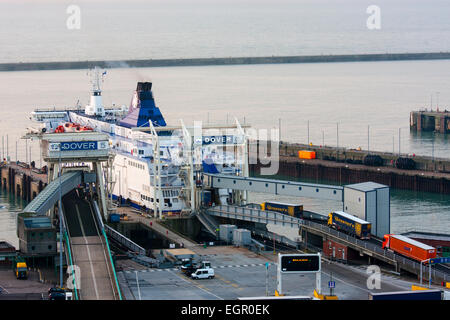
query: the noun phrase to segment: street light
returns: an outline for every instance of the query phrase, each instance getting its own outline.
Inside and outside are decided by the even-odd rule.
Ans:
[[[62,200],[61,179],[61,146],[60,144],[59,157],[59,200],[58,211],[59,219],[60,239],[60,288],[63,288],[63,278],[62,261],[63,257],[62,256],[62,239],[63,235],[62,214]]]

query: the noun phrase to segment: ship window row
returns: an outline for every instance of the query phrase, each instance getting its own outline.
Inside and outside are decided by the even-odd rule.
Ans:
[[[128,165],[132,166],[141,170],[145,170],[145,166],[142,164],[132,161],[128,160]]]
[[[166,197],[177,197],[179,194],[178,190],[163,190],[163,196]]]
[[[144,195],[141,194],[141,200],[149,201],[150,202],[154,202],[154,199],[148,196]],[[159,203],[159,199],[156,199],[156,202]]]

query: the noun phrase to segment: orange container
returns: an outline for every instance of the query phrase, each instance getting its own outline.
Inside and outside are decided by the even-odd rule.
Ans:
[[[316,152],[314,151],[301,150],[299,151],[298,152],[298,157],[301,159],[316,159]]]

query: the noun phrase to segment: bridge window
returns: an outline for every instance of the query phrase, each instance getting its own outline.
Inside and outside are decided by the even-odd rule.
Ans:
[[[252,182],[249,182],[250,187],[252,184]]]
[[[285,187],[285,185],[282,185],[282,189],[286,188]]]
[[[222,180],[219,178],[218,181],[219,182]]]
[[[336,190],[335,191],[334,189],[333,194],[336,194]]]
[[[319,192],[319,190],[320,189],[316,188],[316,192]]]
[[[233,183],[236,184],[236,180],[233,180]]]
[[[302,187],[297,188],[299,189],[300,192],[302,189]]]
[[[268,187],[268,183],[266,183],[265,186]]]

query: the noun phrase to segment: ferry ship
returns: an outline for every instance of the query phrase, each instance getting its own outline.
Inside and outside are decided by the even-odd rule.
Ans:
[[[215,135],[207,134],[201,129],[201,136],[195,136],[195,127],[186,128],[182,120],[179,126],[168,126],[160,110],[155,103],[151,82],[138,82],[129,107],[124,106],[107,108],[103,106],[101,85],[106,72],[101,73],[96,67],[91,74],[92,87],[89,104],[83,109],[79,106],[61,110],[37,109],[32,112],[32,119],[41,123],[40,132],[45,133],[72,132],[91,130],[107,133],[113,157],[111,167],[110,196],[114,199],[161,214],[174,214],[192,210],[194,206],[193,196],[195,184],[199,182],[201,172],[241,175],[246,171],[245,151],[236,155],[236,144],[247,147],[245,133],[237,121],[235,126],[221,126],[220,128],[235,128],[234,133],[226,135],[220,133]],[[226,202],[231,195],[231,190],[220,190],[218,196],[222,202]],[[194,145],[198,146],[200,151],[194,152]]]

